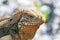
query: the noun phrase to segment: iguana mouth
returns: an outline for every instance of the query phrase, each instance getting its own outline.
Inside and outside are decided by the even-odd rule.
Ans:
[[[19,22],[20,24],[24,23],[22,24],[26,25],[24,24],[29,25],[33,23],[40,23],[41,21],[42,20],[37,17],[31,15],[24,13],[26,14],[23,14]]]

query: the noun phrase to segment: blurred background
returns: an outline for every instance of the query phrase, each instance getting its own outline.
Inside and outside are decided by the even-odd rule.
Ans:
[[[0,19],[4,17],[11,17],[18,8],[22,7],[22,8],[35,10],[40,12],[44,15],[46,19],[46,23],[42,24],[38,30],[37,31],[33,39],[34,40],[60,40],[60,0],[0,0]]]

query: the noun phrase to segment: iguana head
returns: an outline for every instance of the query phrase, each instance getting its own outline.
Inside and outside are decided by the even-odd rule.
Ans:
[[[21,39],[21,40],[29,40],[30,39],[32,40],[33,37],[33,38],[37,30],[41,24],[43,24],[45,22],[45,19],[44,16],[41,13],[38,12],[33,10],[19,9],[15,13],[15,14],[11,16],[10,18],[7,20],[7,23],[5,22],[4,26],[12,28],[10,29],[11,31],[15,30],[15,28],[17,28],[18,27],[19,32],[18,32],[20,37],[19,39]],[[11,29],[13,29],[13,30],[11,30]],[[15,28],[14,28],[15,25]],[[10,33],[11,33],[11,32]],[[12,35],[13,35],[13,34]]]
[[[31,39],[32,40],[32,39],[34,36],[36,32],[39,27],[39,26],[45,22],[45,20],[44,16],[40,13],[36,11],[32,10],[28,10],[22,9],[18,11],[15,15],[15,19],[18,17],[19,21],[18,24],[19,32],[21,39],[22,40],[27,40]],[[19,15],[19,18],[18,16]]]

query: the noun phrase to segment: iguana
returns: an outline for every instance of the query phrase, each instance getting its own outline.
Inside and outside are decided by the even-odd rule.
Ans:
[[[13,15],[9,18],[1,19],[0,22],[1,26],[0,24],[0,38],[9,34],[12,36],[12,40],[32,40],[32,39],[34,36],[36,32],[40,25],[44,23],[45,21],[45,19],[42,14],[33,10],[19,9],[13,14],[15,15]],[[3,21],[2,22],[2,20],[3,20]]]

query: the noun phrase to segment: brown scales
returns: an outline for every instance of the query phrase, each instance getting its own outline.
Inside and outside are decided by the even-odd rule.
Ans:
[[[37,15],[39,14],[31,10],[26,10],[22,9],[24,10],[17,10],[15,14],[10,18],[6,24],[2,24],[7,27],[10,25],[15,25],[17,28],[18,26],[19,33],[18,31],[18,35],[16,35],[17,37],[17,39],[14,39],[14,35],[13,38],[12,36],[13,40],[32,40],[32,39],[34,36],[37,30],[42,23],[44,23],[44,20],[42,18],[44,17],[41,15]],[[16,24],[16,22],[17,23],[17,27]],[[35,20],[38,19],[37,21]],[[26,25],[24,24],[27,23]],[[25,16],[22,16],[23,15]],[[32,20],[33,20],[33,21],[32,22]],[[35,21],[36,21],[36,22],[35,23]],[[20,24],[19,25],[19,23],[20,23]],[[19,28],[19,26],[20,26],[20,27]],[[16,37],[15,36],[15,38],[16,38]]]

